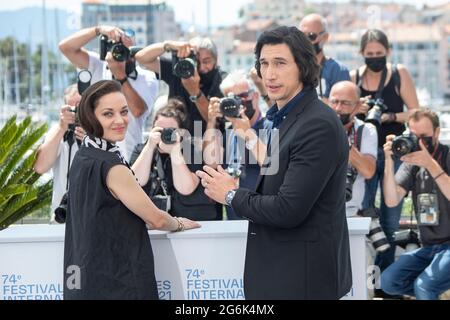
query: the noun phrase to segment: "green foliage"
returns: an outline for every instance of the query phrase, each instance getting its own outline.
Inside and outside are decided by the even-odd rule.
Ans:
[[[27,215],[37,211],[49,205],[51,200],[52,188],[52,181],[42,184],[38,182],[39,175],[33,171],[33,166],[36,156],[36,150],[34,147],[47,130],[47,124],[33,124],[29,116],[17,125],[16,120],[16,115],[8,120],[0,131],[0,230],[21,219]]]

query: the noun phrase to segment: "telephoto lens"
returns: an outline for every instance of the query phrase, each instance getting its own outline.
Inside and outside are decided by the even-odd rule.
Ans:
[[[390,245],[386,236],[379,223],[379,219],[373,218],[371,220],[370,228],[368,236],[371,241],[374,248],[377,252],[383,252],[389,249]]]

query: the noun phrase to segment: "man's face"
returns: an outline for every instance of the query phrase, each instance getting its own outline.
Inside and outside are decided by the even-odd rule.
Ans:
[[[201,48],[197,53],[198,65],[199,66],[197,66],[199,74],[205,74],[214,69],[215,65],[216,65],[216,61],[214,57],[208,49]]]
[[[271,100],[275,100],[280,108],[282,107],[299,92],[303,88],[303,84],[300,81],[300,71],[295,61],[290,49],[287,44],[283,43],[282,44],[268,45],[264,45],[262,48],[259,60],[260,66],[260,72],[268,94]]]
[[[324,30],[322,25],[319,21],[315,20],[308,20],[304,21],[301,21],[299,28],[304,34],[308,37],[312,44],[320,43],[323,45],[328,39],[328,33]]]
[[[408,123],[411,134],[412,133],[418,137],[418,138],[422,138],[431,137],[433,142],[433,145],[437,145],[438,141],[440,130],[439,128],[433,129],[433,127],[432,123],[430,119],[426,117],[424,117],[417,121],[411,120]]]
[[[336,112],[338,115],[349,114],[350,116],[350,121],[352,121],[358,109],[359,101],[358,96],[353,87],[338,85],[333,87],[330,93],[330,100],[329,98],[330,105]]]

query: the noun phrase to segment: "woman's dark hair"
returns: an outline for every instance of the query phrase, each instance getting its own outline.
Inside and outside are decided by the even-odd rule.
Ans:
[[[363,53],[368,43],[373,42],[377,42],[387,49],[388,51],[390,47],[388,38],[384,32],[378,29],[370,29],[365,32],[361,38],[360,47],[360,53]]]
[[[95,114],[95,110],[97,107],[100,99],[104,96],[111,93],[118,92],[122,92],[121,85],[117,81],[107,80],[103,80],[93,84],[84,91],[82,95],[80,103],[78,109],[78,113],[79,121],[81,126],[86,132],[89,135],[100,138],[103,136],[103,128],[97,118]]]
[[[264,45],[273,45],[285,43],[289,47],[291,52],[300,71],[300,80],[304,86],[309,86],[314,88],[318,85],[319,71],[319,65],[317,64],[315,52],[312,44],[305,34],[295,27],[290,27],[283,26],[263,32],[259,37],[256,44],[255,49],[256,60],[255,67],[260,78],[261,74],[260,70],[261,66],[259,61],[262,49]]]
[[[165,116],[163,117],[173,118],[177,121],[179,128],[186,128],[186,123],[185,125],[187,114],[186,108],[183,102],[175,98],[172,98],[168,100],[167,104],[158,110],[155,115],[153,123],[154,124],[157,120],[159,116]]]

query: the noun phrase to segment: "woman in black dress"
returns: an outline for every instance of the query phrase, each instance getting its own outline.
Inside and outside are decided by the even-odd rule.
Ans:
[[[146,224],[158,230],[179,231],[199,227],[197,223],[184,218],[173,217],[157,208],[148,197],[139,185],[132,171],[124,159],[115,143],[124,139],[128,121],[127,115],[128,111],[127,102],[117,81],[101,81],[94,84],[84,92],[78,109],[80,124],[87,132],[80,149],[75,157],[70,171],[69,184],[68,209],[66,222],[64,260],[64,299],[158,299],[152,250]]]

